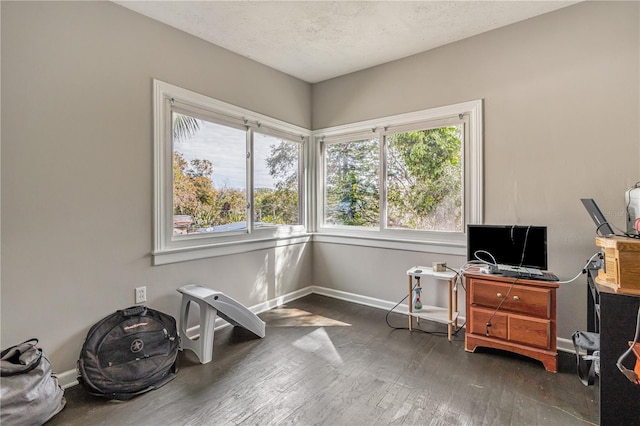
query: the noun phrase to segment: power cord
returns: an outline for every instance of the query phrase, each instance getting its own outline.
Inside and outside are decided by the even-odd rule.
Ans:
[[[565,281],[557,281],[556,283],[560,284],[564,284],[573,282],[574,281],[581,275],[585,274],[588,266],[593,260],[595,258],[601,256],[601,252],[597,252],[589,258],[589,259],[584,266],[577,275],[573,278],[569,280]]]
[[[492,313],[488,319],[485,325],[486,325],[485,332],[485,336],[489,336],[489,328],[492,326],[491,321],[497,313],[503,304],[508,298],[514,286],[518,280],[516,277],[511,283],[506,295],[504,296],[498,305]]]
[[[616,365],[622,374],[623,374],[632,382],[636,384],[640,385],[640,379],[635,371],[627,369],[622,365],[622,361],[633,351],[635,345],[638,341],[640,333],[640,308],[639,306],[637,317],[636,327],[634,339],[628,350],[622,354],[618,360],[617,359]]]
[[[478,250],[474,252],[474,256],[480,264],[492,265],[494,266],[498,264],[494,256],[489,252],[485,250]],[[479,254],[485,254],[489,256],[491,260],[491,262],[485,260],[480,257]]]
[[[403,302],[409,297],[408,293],[403,299],[399,301],[396,305],[387,312],[385,316],[385,321],[388,326],[394,330],[409,330],[409,327],[397,327],[390,324],[389,319],[389,315]],[[432,331],[428,331],[415,327],[410,331],[416,331],[421,332],[427,334],[439,336],[448,336],[448,332]],[[466,325],[466,321],[465,323],[452,332],[452,336],[456,336],[461,329]],[[412,289],[412,294],[417,286],[416,284]]]
[[[460,284],[465,291],[466,294],[466,288],[463,281],[462,276],[459,271],[456,270],[448,266],[445,266],[445,268],[455,273],[456,275],[456,282],[460,282]]]

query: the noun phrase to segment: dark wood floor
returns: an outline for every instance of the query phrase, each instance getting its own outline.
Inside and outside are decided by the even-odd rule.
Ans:
[[[179,371],[176,379],[163,387],[127,402],[109,402],[87,395],[79,385],[65,391],[67,406],[47,424],[52,425],[254,425],[282,424],[301,425],[538,425],[581,425],[598,423],[597,386],[584,387],[575,374],[575,357],[560,353],[559,374],[547,373],[540,362],[503,352],[489,350],[473,353],[464,352],[464,329],[451,342],[447,342],[445,326],[423,321],[420,326],[426,330],[437,331],[438,335],[389,329],[385,321],[385,311],[317,295],[311,295],[261,315],[267,324],[266,338],[257,339],[243,329],[227,327],[216,332],[213,362],[201,366],[189,350],[179,354]],[[406,327],[406,317],[394,314],[388,317],[393,326]]]

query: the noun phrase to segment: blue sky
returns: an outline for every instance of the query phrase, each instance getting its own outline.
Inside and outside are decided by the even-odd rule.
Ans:
[[[246,189],[246,172],[245,168],[246,150],[246,135],[245,131],[200,120],[200,128],[191,138],[174,144],[174,151],[181,153],[188,162],[194,159],[208,159],[213,165],[212,181],[217,188],[225,185],[235,188]],[[275,182],[268,173],[264,160],[269,153],[270,145],[280,140],[262,135],[254,141],[254,179],[255,187],[265,187],[274,188]]]

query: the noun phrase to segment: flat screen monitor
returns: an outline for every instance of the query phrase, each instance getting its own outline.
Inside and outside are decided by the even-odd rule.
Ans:
[[[610,236],[615,234],[613,230],[604,216],[597,205],[594,199],[581,199],[582,203],[596,225],[596,234],[599,234],[603,236]]]
[[[492,225],[467,225],[467,260],[481,260],[490,263],[506,264],[506,265],[538,268],[542,270],[547,270],[547,226]]]

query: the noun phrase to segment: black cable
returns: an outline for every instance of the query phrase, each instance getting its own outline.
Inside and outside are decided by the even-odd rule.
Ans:
[[[458,271],[448,266],[445,266],[445,268],[455,273],[456,275],[456,276],[460,277],[460,275]]]
[[[511,284],[508,291],[504,298],[503,298],[487,320],[486,324],[486,328],[485,335],[489,337],[489,329],[492,325],[491,326],[491,321],[497,313],[503,304],[508,298],[515,284],[518,280],[517,277]]]
[[[466,294],[466,288],[464,285],[464,283],[462,277],[458,271],[450,267],[446,266],[445,267],[445,268],[450,270],[456,274],[458,281],[459,279],[460,284],[465,291]]]
[[[528,238],[531,227],[532,226],[528,226],[525,234],[525,238],[524,240],[522,252],[520,264],[519,266],[522,267],[522,266],[524,262],[527,245]]]
[[[385,321],[388,326],[394,330],[409,330],[409,327],[397,327],[390,324],[389,319],[389,315],[403,302],[409,297],[408,293],[404,298],[397,303],[391,310],[387,311],[385,317]],[[448,332],[430,331],[425,330],[415,327],[410,331],[417,331],[422,332],[428,334],[440,336],[448,336]],[[461,329],[466,325],[466,320],[465,323],[452,332],[452,336],[456,336]],[[412,289],[412,294],[417,286],[416,284]]]
[[[596,229],[596,235],[598,236],[607,237],[604,235],[602,235],[598,232],[600,232],[600,228],[606,225],[610,225],[609,222],[602,222]],[[617,235],[614,232],[613,236]]]
[[[409,295],[413,293],[413,292],[417,286],[417,283],[412,289],[410,294],[407,294],[404,298],[397,303],[393,308],[386,313],[385,318],[386,323],[390,328],[399,330],[404,329],[408,330],[408,327],[403,328],[401,327],[396,327],[391,325],[388,318],[390,314],[391,313],[404,301],[409,297]]]

